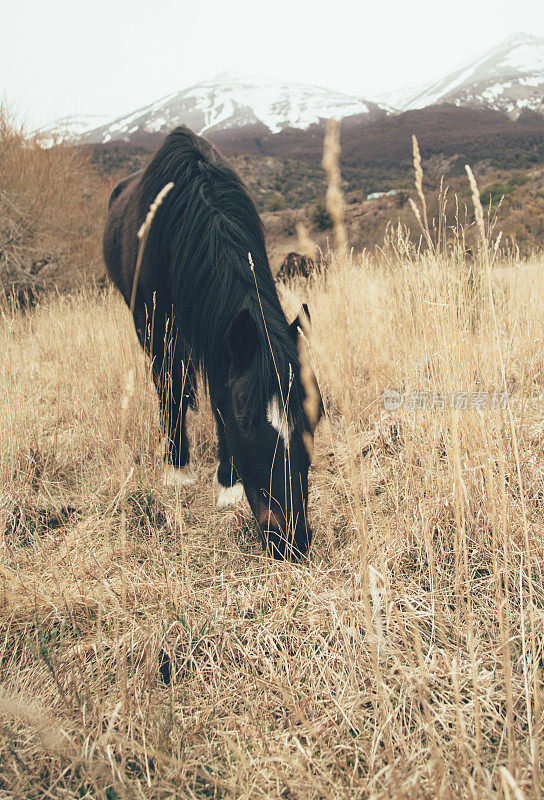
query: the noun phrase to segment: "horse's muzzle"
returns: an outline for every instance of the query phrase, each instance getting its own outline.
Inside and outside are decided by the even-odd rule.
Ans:
[[[275,559],[282,560],[288,560],[292,562],[297,562],[307,554],[312,540],[312,530],[306,525],[300,526],[300,530],[290,531],[285,531],[278,526],[269,524],[267,527],[260,527],[261,535],[266,549]]]

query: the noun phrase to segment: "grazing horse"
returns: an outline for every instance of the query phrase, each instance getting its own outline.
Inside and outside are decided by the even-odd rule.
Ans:
[[[312,272],[316,270],[316,265],[313,259],[307,256],[302,255],[296,252],[290,252],[284,258],[276,276],[277,279],[282,279],[291,278],[299,276],[305,278],[309,277]]]
[[[111,194],[103,244],[108,274],[132,309],[139,341],[152,358],[152,370],[167,434],[166,475],[181,484],[193,480],[185,424],[186,408],[196,406],[196,370],[201,374],[210,397],[217,425],[219,463],[216,473],[219,507],[241,497],[244,489],[266,547],[277,558],[298,558],[308,551],[312,535],[307,518],[309,453],[318,415],[307,414],[297,345],[301,318],[289,325],[281,307],[266,253],[262,222],[245,186],[209,141],[180,126],[167,136],[146,169],[121,180]],[[174,184],[153,218],[137,274],[138,232],[156,195],[170,182]]]

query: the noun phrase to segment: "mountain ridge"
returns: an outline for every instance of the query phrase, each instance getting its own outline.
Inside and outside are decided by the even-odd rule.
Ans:
[[[502,111],[516,118],[524,109],[540,112],[544,111],[544,39],[522,32],[517,32],[476,58],[460,66],[441,79],[416,87],[410,87],[381,95],[376,100],[394,105],[401,111],[421,109],[442,102],[448,102],[454,105],[476,105],[485,106],[493,110]]]
[[[388,106],[308,84],[267,81],[249,76],[225,78],[218,76],[173,93],[82,135],[81,141],[92,144],[104,144],[117,141],[137,141],[148,139],[155,134],[163,135],[178,124],[186,124],[200,135],[249,126],[258,126],[271,133],[278,133],[287,128],[305,129],[333,116],[340,118],[368,115],[369,120],[392,111]]]

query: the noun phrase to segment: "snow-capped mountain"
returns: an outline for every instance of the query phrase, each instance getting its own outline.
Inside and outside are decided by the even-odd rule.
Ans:
[[[418,87],[405,87],[382,95],[373,101],[306,84],[266,80],[250,76],[222,73],[212,78],[166,96],[155,102],[112,120],[98,119],[90,117],[68,117],[39,131],[44,143],[57,141],[59,136],[87,143],[129,142],[133,144],[148,144],[156,142],[176,125],[185,124],[197,133],[206,135],[232,131],[246,127],[265,132],[277,133],[289,128],[305,130],[313,124],[332,117],[339,119],[354,117],[370,122],[375,118],[408,110],[422,109],[440,103],[449,103],[458,106],[483,107],[505,112],[515,119],[526,109],[544,113],[544,40],[525,33],[517,33],[476,59],[462,66],[440,80]]]
[[[461,67],[440,80],[419,88],[409,87],[385,94],[380,99],[403,111],[423,108],[437,103],[446,102],[459,106],[468,105],[478,105],[505,112],[516,118],[524,109],[544,112],[544,40],[525,33],[518,33],[511,36],[496,47],[487,52],[481,57]]]
[[[86,133],[81,139],[91,143],[105,143],[117,141],[136,141],[154,134],[162,135],[177,125],[186,124],[197,133],[206,134],[249,125],[262,125],[274,134],[286,128],[306,129],[312,124],[331,117],[340,118],[357,115],[374,116],[387,110],[377,104],[326,89],[304,84],[274,82],[251,77],[239,77],[221,73],[214,78],[169,95],[153,103]]]

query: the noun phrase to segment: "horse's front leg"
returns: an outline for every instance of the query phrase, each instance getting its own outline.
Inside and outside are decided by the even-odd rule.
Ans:
[[[218,412],[214,410],[217,426],[218,448],[219,459],[214,478],[214,486],[216,494],[216,504],[218,509],[223,509],[235,505],[244,499],[244,489],[233,465],[231,457],[227,446],[223,423]]]

